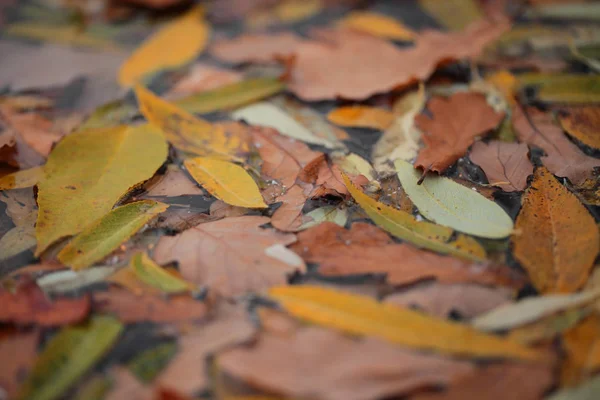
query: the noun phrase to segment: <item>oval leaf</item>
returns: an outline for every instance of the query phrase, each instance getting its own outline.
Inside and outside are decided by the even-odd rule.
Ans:
[[[91,224],[58,253],[58,260],[75,270],[86,268],[108,255],[126,240],[128,239],[154,217],[167,209],[169,205],[149,200],[144,200],[118,207]]]
[[[447,178],[435,175],[428,175],[421,185],[417,184],[421,175],[409,162],[397,159],[394,165],[403,188],[423,216],[439,224],[444,225],[465,233],[482,237],[496,239],[509,236],[513,229],[513,221],[500,206],[474,191]]]
[[[249,208],[267,208],[256,184],[250,175],[241,167],[235,164],[225,161],[209,158],[196,157],[197,158],[185,160],[184,164],[188,171],[196,181],[212,195],[230,205]]]
[[[340,21],[340,25],[344,27],[366,33],[375,36],[393,40],[406,41],[410,41],[414,39],[416,35],[413,31],[395,19],[386,15],[370,12],[353,12]]]
[[[166,293],[178,293],[187,291],[193,289],[193,286],[184,280],[170,273],[166,270],[158,265],[143,252],[139,252],[132,256],[131,261],[129,266],[134,272],[137,277],[146,284],[156,288]]]
[[[514,342],[476,331],[471,327],[424,315],[418,312],[388,304],[382,304],[366,296],[353,295],[317,286],[280,286],[269,290],[270,296],[276,300],[291,314],[304,320],[334,328],[352,334],[378,337],[398,344],[421,349],[433,350],[450,354],[477,357],[512,358],[527,360],[540,360],[544,355]]]
[[[342,127],[360,127],[384,130],[388,128],[393,122],[395,118],[394,114],[390,111],[381,108],[366,106],[356,106],[347,106],[338,108],[328,113],[327,118],[330,122]]]
[[[376,224],[391,234],[417,246],[445,254],[451,254],[463,258],[478,261],[484,260],[486,256],[485,250],[472,238],[460,234],[452,241],[453,231],[449,228],[422,221],[418,221],[410,214],[378,202],[365,194],[354,185],[345,174],[342,174],[346,187],[355,200]]]

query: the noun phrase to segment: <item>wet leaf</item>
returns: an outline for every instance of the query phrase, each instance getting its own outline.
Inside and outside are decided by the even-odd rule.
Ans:
[[[536,98],[541,101],[551,103],[582,104],[600,102],[600,77],[598,74],[586,75],[564,74],[536,73],[518,75],[518,80],[520,89],[530,85],[536,88]]]
[[[90,299],[86,296],[78,298],[57,298],[51,301],[42,290],[33,282],[24,281],[18,285],[14,294],[4,289],[0,289],[0,302],[4,305],[0,310],[0,321],[7,323],[13,323],[22,325],[33,324],[44,326],[57,326],[79,322],[86,318],[90,310]]]
[[[291,56],[298,45],[304,40],[292,32],[281,32],[277,34],[247,34],[231,39],[222,39],[215,42],[210,49],[211,55],[220,60],[230,63],[242,63],[247,62],[264,63],[268,63],[276,61],[278,57],[284,58]]]
[[[14,332],[10,333],[3,333],[0,337],[0,358],[11,361],[5,362],[0,370],[0,388],[2,388],[7,398],[16,398],[17,392],[24,378],[29,372],[36,359],[36,352],[39,339],[39,331],[35,331],[18,333]]]
[[[28,399],[50,400],[59,398],[86,372],[97,362],[98,362],[118,338],[123,327],[118,321],[109,317],[93,317],[87,325],[64,328],[49,341],[37,360],[31,373],[21,390],[19,399]]]
[[[171,273],[158,265],[144,253],[140,252],[135,254],[131,259],[129,267],[142,282],[156,288],[165,293],[178,293],[188,291],[193,289],[193,286],[184,280]]]
[[[380,108],[365,106],[346,106],[335,109],[327,115],[329,121],[337,125],[347,127],[361,127],[382,130],[386,129],[394,122],[394,114],[387,110]]]
[[[462,30],[474,22],[483,18],[483,14],[477,1],[471,0],[452,0],[441,2],[434,0],[419,0],[419,4],[426,12],[434,17],[437,21],[450,30],[458,31]]]
[[[533,166],[529,160],[528,155],[529,150],[527,145],[523,143],[508,143],[497,141],[491,141],[487,143],[479,141],[474,144],[470,153],[469,158],[483,169],[490,184],[499,187],[503,190],[509,192],[525,190],[527,183],[527,177],[533,173]]]
[[[210,28],[203,18],[204,10],[200,7],[196,7],[181,17],[170,22],[155,34],[146,40],[125,62],[119,70],[118,81],[123,86],[132,86],[151,73],[156,72],[162,69],[178,67],[191,61],[206,47],[210,34]]]
[[[146,125],[134,127],[121,126],[114,128],[100,129],[74,133],[66,137],[55,147],[44,167],[44,176],[38,184],[38,203],[40,208],[36,226],[36,237],[38,242],[36,254],[40,254],[49,246],[59,239],[79,233],[91,222],[106,214],[114,205],[132,186],[151,177],[164,161],[167,155],[167,146],[161,134],[155,129]],[[142,142],[144,147],[144,152],[137,151]]]
[[[484,134],[488,131],[497,127],[503,118],[503,114],[495,112],[487,103],[485,99],[481,94],[471,92],[455,93],[450,98],[434,97],[427,106],[434,118],[423,115],[418,115],[415,121],[417,125],[423,132],[422,139],[426,146],[420,151],[414,166],[438,172],[442,172],[466,153],[467,149],[474,141],[476,137]]]
[[[457,379],[473,372],[473,366],[467,362],[454,360],[430,354],[424,354],[397,347],[373,338],[355,340],[337,332],[315,327],[306,327],[290,337],[263,333],[254,346],[237,348],[224,352],[217,357],[217,364],[226,372],[256,388],[278,393],[290,398],[316,398],[328,400],[353,400],[378,399],[410,393],[424,386],[446,385]],[[319,369],[310,368],[319,364]]]
[[[514,255],[528,273],[534,286],[542,293],[560,292],[565,293],[574,292],[586,282],[600,247],[600,235],[594,219],[576,197],[558,182],[546,168],[540,167],[536,169],[531,187],[527,190],[523,199],[523,205],[516,221],[517,233],[513,234],[512,239]]]
[[[530,361],[544,359],[544,354],[502,338],[481,333],[467,326],[427,316],[420,313],[388,304],[381,304],[367,297],[347,294],[334,290],[313,286],[272,287],[269,292],[270,296],[281,304],[286,311],[301,319],[334,328],[355,335],[379,337],[393,343],[419,349],[426,349],[448,354],[460,355],[478,358],[512,358]]]
[[[35,167],[29,169],[21,170],[4,176],[0,178],[0,190],[20,189],[34,186],[40,179],[43,175],[43,167]]]
[[[485,250],[473,239],[460,234],[452,241],[453,231],[448,228],[423,221],[418,221],[410,214],[378,202],[364,193],[353,184],[347,176],[343,175],[345,185],[352,196],[374,222],[388,232],[417,246],[445,254],[451,254],[462,258],[479,261],[484,260],[486,256]]]
[[[412,41],[416,35],[412,30],[393,18],[382,14],[362,11],[357,11],[349,14],[338,22],[342,27],[358,31],[382,38],[401,41]]]
[[[198,157],[185,160],[184,164],[187,170],[194,179],[205,189],[212,195],[230,205],[249,208],[267,208],[255,182],[245,169],[233,163],[216,159],[208,158]]]
[[[559,119],[563,129],[570,135],[586,145],[596,149],[600,149],[600,107],[590,107],[572,108],[566,110],[567,114],[560,117]]]
[[[153,218],[168,208],[166,204],[148,200],[143,200],[118,207],[90,224],[77,236],[59,252],[58,257],[59,261],[75,270],[84,269],[107,256],[120,245],[134,234]]]

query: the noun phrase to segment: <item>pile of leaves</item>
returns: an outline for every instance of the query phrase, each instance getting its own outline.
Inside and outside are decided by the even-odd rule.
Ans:
[[[597,2],[425,0],[415,1],[221,0],[210,3],[171,0],[51,1],[0,1],[0,398],[17,399],[298,399],[353,400],[403,398],[422,400],[481,399],[597,399],[600,392],[600,176],[600,10]]]

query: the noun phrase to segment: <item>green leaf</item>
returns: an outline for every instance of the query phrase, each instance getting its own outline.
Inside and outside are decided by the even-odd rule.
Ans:
[[[577,387],[573,388],[564,389],[553,394],[545,398],[547,400],[598,400],[598,393],[600,393],[600,376],[598,376],[589,380]]]
[[[167,209],[169,205],[149,200],[144,200],[120,206],[116,208],[89,225],[65,247],[58,254],[59,261],[75,270],[86,268],[108,255],[128,239],[154,217]]]
[[[52,400],[60,397],[86,372],[101,359],[106,352],[115,342],[123,328],[122,324],[112,317],[94,317],[87,325],[64,328],[50,340],[38,358],[32,370],[19,395],[19,399],[36,400]]]
[[[509,236],[513,230],[513,221],[499,205],[487,199],[480,194],[447,178],[432,174],[427,176],[422,183],[418,184],[421,174],[409,163],[400,159],[395,162],[397,174],[403,188],[423,216],[432,221],[468,234],[488,238],[497,239]]]
[[[178,293],[187,291],[193,289],[193,285],[180,278],[171,274],[158,265],[143,252],[139,252],[132,256],[129,266],[140,280],[146,284],[156,288],[166,293]]]
[[[579,4],[553,4],[541,5],[529,8],[524,15],[529,18],[544,18],[566,20],[579,20],[600,21],[600,4],[593,2],[585,3],[583,2]]]
[[[545,73],[530,73],[517,76],[520,90],[527,86],[533,86],[537,88],[537,99],[544,102],[553,103],[578,104],[591,103],[596,103],[600,102],[600,75],[596,74],[592,75],[559,74]]]
[[[5,190],[26,188],[34,186],[39,180],[43,175],[43,167],[39,166],[40,167],[29,168],[31,169],[22,170],[3,176],[0,180],[0,190]]]
[[[154,379],[169,362],[177,352],[177,345],[171,342],[161,344],[154,348],[145,351],[135,357],[128,363],[128,367],[135,376],[144,382],[149,383]]]
[[[38,243],[36,255],[40,254],[53,243],[62,238],[74,235],[82,231],[88,224],[109,212],[117,201],[131,188],[137,184],[150,178],[166,159],[168,148],[163,136],[159,130],[149,125],[143,125],[134,127],[120,126],[111,128],[90,130],[71,134],[59,142],[50,155],[44,169],[44,176],[38,184],[38,199],[39,211],[36,227],[36,236]]]

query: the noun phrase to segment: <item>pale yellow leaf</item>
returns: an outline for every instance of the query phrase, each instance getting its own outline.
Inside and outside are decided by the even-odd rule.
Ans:
[[[43,175],[43,167],[40,166],[18,171],[4,176],[0,178],[0,190],[18,189],[30,187],[35,185]]]
[[[340,21],[341,26],[355,30],[375,36],[393,40],[406,41],[412,41],[416,35],[412,30],[393,18],[385,15],[371,12],[362,12],[359,11],[351,13]]]

